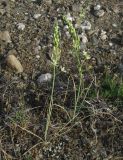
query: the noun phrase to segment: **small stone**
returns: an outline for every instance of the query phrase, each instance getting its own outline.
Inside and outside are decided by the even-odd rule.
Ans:
[[[34,14],[33,18],[34,16],[34,19],[38,19],[41,15],[42,14]]]
[[[0,15],[4,15],[6,13],[5,9],[0,9]]]
[[[11,43],[11,39],[10,35],[8,31],[5,31],[1,32],[0,30],[0,40],[5,41],[7,43]]]
[[[98,9],[98,12],[101,8],[101,5],[97,4],[99,5],[94,6],[94,10],[97,11]]]
[[[101,31],[100,39],[102,40],[106,40],[107,38],[106,31],[101,30],[103,31]]]
[[[95,10],[94,15],[99,18],[100,17],[102,17],[105,13],[106,12],[102,9],[100,10]]]
[[[41,84],[42,83],[51,81],[52,77],[53,76],[49,73],[45,73],[47,74],[42,74],[38,77],[37,81],[39,81],[37,82]]]
[[[83,44],[86,44],[88,41],[87,37],[85,33],[81,33],[83,34],[79,35],[80,39]]]
[[[64,27],[64,31],[68,31],[69,28],[68,25],[65,25]]]
[[[25,24],[21,23],[18,24],[18,29],[20,30],[24,30],[25,28]]]
[[[52,0],[47,0],[44,2],[48,5],[51,5],[52,4]]]
[[[109,42],[109,46],[112,47],[113,45],[113,43],[111,42]]]
[[[85,20],[81,25],[82,30],[90,30],[91,28],[91,23],[89,21]]]
[[[120,10],[118,6],[118,5],[115,5],[113,8],[114,13],[118,14],[119,12],[120,14]]]
[[[118,26],[116,25],[118,24],[114,23],[111,25],[115,28]]]
[[[36,55],[36,58],[39,59],[40,59],[40,55]]]
[[[7,65],[13,69],[14,69],[19,73],[23,72],[23,68],[20,62],[14,55],[10,54],[9,53],[6,59]]]
[[[101,38],[101,40],[106,40],[107,39],[107,35],[102,35]]]
[[[67,37],[70,38],[71,36],[69,32],[70,31],[67,31],[65,32]]]
[[[74,27],[77,29],[80,27],[79,24],[76,23]]]

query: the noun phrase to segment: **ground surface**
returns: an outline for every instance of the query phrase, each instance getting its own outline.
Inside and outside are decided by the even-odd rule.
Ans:
[[[0,38],[0,144],[1,160],[17,159],[28,160],[77,160],[118,160],[123,159],[123,111],[122,94],[116,95],[111,89],[111,95],[107,96],[108,92],[106,87],[110,87],[111,81],[106,85],[102,83],[105,81],[104,75],[107,74],[112,76],[110,80],[113,79],[117,81],[116,89],[122,80],[123,68],[123,37],[122,33],[123,27],[123,7],[122,2],[115,0],[110,1],[104,0],[92,0],[88,1],[78,0],[56,0],[51,1],[39,0],[35,1],[27,0],[0,0],[0,32],[9,31],[11,42],[7,43]],[[82,46],[89,54],[91,59],[83,63],[83,58],[82,62],[84,70],[84,75],[87,80],[87,86],[91,85],[92,89],[90,94],[81,97],[82,103],[80,102],[83,108],[79,107],[79,114],[74,121],[70,122],[69,116],[73,115],[74,87],[74,80],[77,84],[78,78],[74,59],[71,53],[72,40],[67,37],[62,19],[62,15],[67,16],[69,12],[74,19],[73,24],[79,24],[86,20],[90,22],[92,26],[90,30],[86,32],[88,42]],[[56,76],[54,99],[54,107],[52,115],[52,123],[49,128],[47,142],[44,142],[44,135],[47,113],[47,109],[52,86],[50,83],[38,84],[37,80],[40,75],[46,73],[53,73],[50,60],[53,48],[53,34],[54,22],[57,18],[60,27],[61,49],[61,53],[60,66],[64,67],[67,72],[62,72],[59,66]],[[8,53],[12,48],[16,50],[15,56],[19,59],[24,69],[23,73],[18,73],[6,64],[6,57]],[[104,12],[104,16],[98,17],[94,14],[93,7],[100,4]],[[102,36],[102,31],[106,31],[106,38]],[[36,14],[40,14],[38,18],[35,18]],[[82,31],[77,29],[78,34]],[[69,115],[66,114],[65,109]]]

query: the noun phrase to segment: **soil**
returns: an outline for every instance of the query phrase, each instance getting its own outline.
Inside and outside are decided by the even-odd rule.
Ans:
[[[86,98],[78,116],[71,123],[66,111],[71,115],[73,114],[74,92],[74,83],[78,82],[76,63],[71,53],[72,41],[65,33],[64,28],[63,15],[71,14],[74,18],[73,25],[81,23],[85,20],[89,21],[92,25],[91,30],[86,32],[88,41],[84,49],[90,54],[91,60],[82,61],[85,76],[90,84],[94,76],[95,85],[97,90],[103,82],[103,76],[107,73],[114,76],[116,80],[121,81],[123,72],[122,62],[123,56],[123,3],[119,0],[106,1],[92,0],[89,1],[85,0],[34,0],[0,0],[0,32],[8,31],[11,38],[11,42],[7,43],[0,38],[0,153],[1,151],[0,160],[16,159],[21,160],[77,160],[118,160],[123,159],[123,97],[112,97],[108,99],[104,98],[103,95],[95,95]],[[61,53],[60,66],[67,71],[62,73],[59,66],[57,70],[54,97],[54,107],[52,115],[52,123],[49,128],[47,142],[43,141],[47,115],[47,108],[49,104],[49,98],[51,94],[52,83],[37,84],[37,79],[42,74],[49,73],[53,73],[51,59],[51,55],[53,51],[53,41],[54,23],[57,18],[59,23],[61,44],[60,42]],[[23,66],[23,73],[18,73],[6,64],[6,58],[9,51],[15,49],[15,55]],[[100,17],[95,16],[93,7],[99,3],[104,11],[104,15]],[[101,39],[101,32],[106,30],[106,39]],[[84,11],[85,14],[84,19],[80,17]],[[56,105],[65,106],[65,110],[59,107]],[[39,18],[35,18],[34,14],[39,14]],[[18,27],[23,24],[24,29]],[[77,33],[81,32],[78,28]],[[89,65],[92,68],[89,70]]]

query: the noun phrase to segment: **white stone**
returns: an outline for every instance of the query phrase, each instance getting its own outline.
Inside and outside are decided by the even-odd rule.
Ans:
[[[100,37],[102,41],[103,40],[106,40],[107,38],[106,31],[103,31],[102,29]]]
[[[34,16],[34,19],[38,19],[41,15],[42,14],[34,14],[33,18]]]
[[[113,45],[113,43],[111,42],[109,42],[109,46],[112,47]]]
[[[36,58],[39,59],[40,59],[40,55],[36,55]]]
[[[52,75],[49,73],[45,73],[47,74],[42,74],[39,76],[37,82],[38,80],[38,83],[48,82],[52,79]]]
[[[24,30],[25,28],[25,24],[21,23],[18,24],[18,29],[20,30]]]
[[[118,24],[114,23],[111,25],[116,28],[118,26],[116,25]]]
[[[99,5],[94,6],[94,10],[100,10],[101,9],[101,5],[97,4]]]
[[[85,20],[81,25],[82,30],[90,30],[91,28],[91,23],[89,21]]]

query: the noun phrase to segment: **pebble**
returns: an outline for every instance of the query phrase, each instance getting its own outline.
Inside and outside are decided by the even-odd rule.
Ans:
[[[25,24],[21,23],[18,24],[18,29],[20,30],[24,30],[25,28]]]
[[[23,68],[20,62],[13,54],[9,54],[11,51],[9,51],[8,55],[6,59],[6,61],[7,65],[13,69],[14,69],[19,73],[23,72]]]
[[[79,35],[80,39],[83,44],[86,44],[88,41],[87,37],[85,33],[81,33],[83,34]]]
[[[71,36],[69,32],[70,31],[67,31],[65,32],[67,37],[70,38]]]
[[[38,19],[41,15],[42,14],[34,14],[33,18],[34,16],[34,19]]]
[[[39,59],[40,59],[40,55],[36,55],[36,58]]]
[[[103,17],[105,13],[106,12],[102,9],[100,10],[96,10],[94,11],[94,15],[99,18],[99,17]]]
[[[116,28],[118,25],[115,23],[113,23],[112,26]]]
[[[94,7],[95,12],[97,9],[97,11],[101,9],[101,5],[98,4],[95,6]]]
[[[85,20],[81,25],[82,30],[90,30],[91,28],[91,23],[89,21]]]
[[[48,5],[51,5],[52,4],[52,0],[47,0],[44,2]]]
[[[106,31],[103,31],[102,29],[100,36],[101,41],[102,40],[106,40],[107,38]]]
[[[6,13],[5,9],[0,9],[0,15],[4,15]]]
[[[76,22],[74,27],[77,29],[80,27],[78,23],[77,24]]]
[[[52,77],[52,74],[48,73],[44,74],[42,74],[38,77],[37,81],[39,81],[37,82],[41,84],[42,83],[51,81]]]
[[[102,17],[105,13],[105,12],[102,8],[100,4],[96,4],[98,5],[94,6],[94,15],[99,18],[100,17]]]
[[[11,43],[11,39],[10,35],[8,31],[5,31],[1,32],[0,30],[0,40],[5,41],[7,43]]]
[[[113,43],[111,42],[109,42],[109,46],[112,47],[113,45]]]

